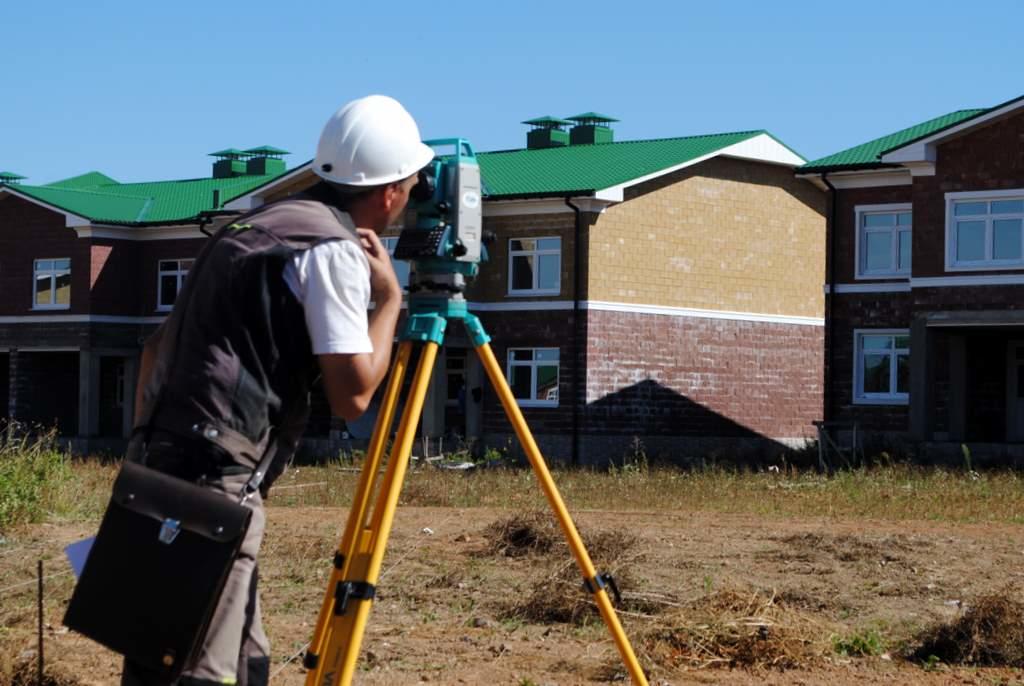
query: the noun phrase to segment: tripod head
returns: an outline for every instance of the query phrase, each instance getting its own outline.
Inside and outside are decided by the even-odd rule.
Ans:
[[[412,267],[408,290],[411,298],[423,290],[433,294],[446,293],[452,296],[463,293],[467,279],[477,275],[480,262],[487,259],[486,249],[482,246],[481,189],[480,170],[471,145],[464,139],[453,138],[423,141],[433,148],[452,146],[455,152],[437,155],[419,174],[418,184],[412,190],[406,222],[394,251],[395,259],[410,260]]]

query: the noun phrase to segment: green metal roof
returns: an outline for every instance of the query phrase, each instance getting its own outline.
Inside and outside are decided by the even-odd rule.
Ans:
[[[208,156],[227,158],[238,158],[246,156],[247,153],[234,148],[229,148],[211,153]]]
[[[259,155],[266,156],[287,155],[291,153],[282,149],[267,145],[263,145],[263,146],[247,149],[242,153],[249,155]]]
[[[36,186],[20,184],[9,186],[12,190],[63,210],[99,223],[139,225],[181,222],[194,219],[202,212],[214,209],[213,194],[217,191],[220,205],[273,179],[279,175],[250,175],[216,179],[212,178],[138,183],[118,183],[98,172],[91,173],[43,186]]]
[[[0,173],[0,182],[13,182],[24,179],[27,177],[11,172],[5,171]]]
[[[548,116],[539,117],[523,121],[522,124],[544,127],[557,126],[571,125],[575,122],[565,119],[561,119],[547,115]]]
[[[493,198],[533,195],[558,195],[593,191],[617,185],[682,164],[767,132],[759,130],[666,139],[644,140],[538,149],[525,149],[481,153],[477,155],[487,196]]]
[[[988,111],[988,109],[966,109],[943,115],[871,141],[810,162],[798,169],[799,173],[846,169],[868,168],[886,166],[881,160],[883,154],[920,138],[930,135]]]
[[[617,122],[620,120],[595,112],[585,112],[587,113],[578,114],[566,118],[579,122],[593,122],[600,123]]]
[[[110,177],[96,171],[95,171],[58,181],[45,184],[47,187],[66,188],[87,188],[111,184],[117,184],[118,182]]]

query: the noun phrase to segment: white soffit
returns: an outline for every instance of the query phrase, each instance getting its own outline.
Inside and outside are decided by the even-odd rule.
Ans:
[[[624,189],[674,172],[700,163],[714,157],[722,156],[782,165],[795,168],[808,162],[766,133],[761,133],[743,141],[717,150],[710,153],[647,175],[631,179],[618,185],[599,190],[594,194],[594,198],[615,202],[622,202]]]
[[[882,156],[881,161],[888,163],[935,162],[935,145],[960,136],[1011,115],[1024,108],[1024,97],[1020,97],[999,108],[975,117],[926,137],[890,151]]]
[[[262,205],[265,197],[284,187],[292,185],[306,177],[312,178],[314,174],[311,168],[311,162],[307,162],[284,175],[272,181],[235,198],[224,204],[222,209],[244,211],[254,209]]]

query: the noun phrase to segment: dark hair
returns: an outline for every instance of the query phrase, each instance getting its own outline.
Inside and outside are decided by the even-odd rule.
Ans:
[[[366,196],[383,187],[383,185],[378,185],[366,187],[342,185],[324,181],[320,181],[304,193],[305,195],[314,200],[337,207],[342,210],[347,210],[355,201]]]

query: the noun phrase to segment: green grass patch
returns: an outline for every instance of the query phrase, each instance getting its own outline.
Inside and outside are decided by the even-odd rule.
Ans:
[[[881,634],[876,629],[867,629],[844,635],[832,635],[832,648],[835,653],[844,657],[857,657],[876,656],[882,654],[885,648],[885,643]]]

